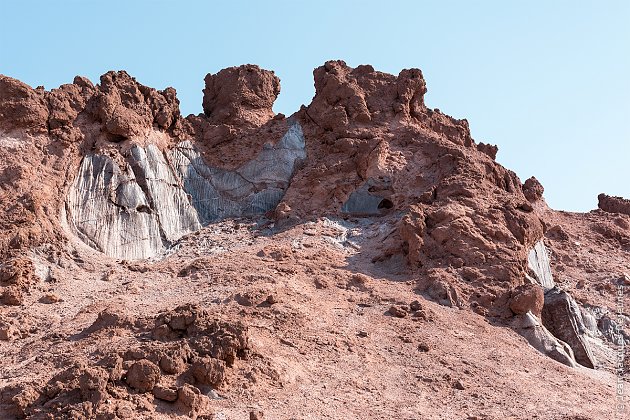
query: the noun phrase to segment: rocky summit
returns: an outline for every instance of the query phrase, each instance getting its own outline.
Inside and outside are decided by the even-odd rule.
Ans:
[[[249,64],[206,75],[201,114],[182,117],[175,88],[160,91],[143,85],[124,71],[105,73],[97,85],[82,77],[49,91],[0,75],[0,418],[145,419],[177,418],[230,419],[609,419],[618,414],[619,389],[629,385],[630,359],[623,346],[630,338],[630,316],[624,302],[630,283],[630,200],[600,194],[599,209],[583,214],[552,210],[545,202],[543,185],[533,176],[525,181],[496,162],[497,146],[474,141],[467,123],[425,105],[427,85],[420,69],[403,70],[397,76],[380,72],[367,64],[352,69],[342,61],[330,61],[314,70],[315,97],[289,117],[272,110],[281,82],[273,72]]]

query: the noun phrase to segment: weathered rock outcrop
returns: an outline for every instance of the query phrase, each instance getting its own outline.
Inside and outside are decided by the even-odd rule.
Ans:
[[[425,105],[426,84],[420,69],[402,70],[398,76],[377,72],[370,66],[349,67],[342,61],[329,61],[314,71],[316,93],[310,105],[287,119],[273,113],[272,107],[281,87],[274,73],[250,65],[226,69],[205,78],[203,114],[182,119],[174,88],[159,91],[142,85],[123,71],[104,74],[97,86],[82,78],[50,92],[34,89],[6,77],[1,80],[0,127],[4,132],[26,130],[40,134],[49,147],[61,148],[41,166],[58,168],[51,178],[67,196],[24,196],[20,208],[4,209],[5,215],[23,212],[28,216],[15,240],[13,250],[27,248],[38,242],[62,244],[67,238],[58,227],[60,218],[84,243],[110,256],[122,259],[154,258],[185,235],[220,219],[265,214],[294,222],[316,217],[391,217],[396,227],[381,244],[377,263],[400,257],[408,262],[408,276],[417,280],[419,291],[444,304],[472,308],[479,313],[507,318],[533,311],[514,302],[524,283],[539,283],[546,291],[554,286],[542,240],[543,225],[531,203],[542,199],[542,186],[532,177],[523,186],[516,175],[495,162],[497,147],[473,141],[467,121],[455,119]],[[6,191],[27,191],[35,183],[23,174],[6,182]],[[42,146],[30,141],[31,150],[41,150]]]
[[[300,218],[328,214],[358,216],[384,216],[402,213],[405,221],[397,232],[384,243],[382,260],[401,254],[406,257],[413,272],[421,277],[421,289],[453,290],[465,305],[474,301],[479,310],[511,316],[507,304],[510,289],[524,283],[528,252],[543,235],[542,225],[522,191],[521,183],[515,174],[498,165],[489,154],[479,150],[470,135],[467,122],[446,116],[437,110],[431,110],[424,105],[425,82],[419,70],[404,70],[397,76],[380,73],[369,66],[349,67],[342,61],[332,61],[314,71],[316,93],[311,104],[296,114],[301,120],[307,142],[308,161],[293,179],[281,204],[290,209],[290,217]],[[429,270],[453,267],[453,272],[436,280],[441,286],[433,286]]]
[[[171,88],[160,91],[141,85],[124,71],[118,72],[109,72],[101,76],[99,88],[88,104],[88,110],[96,119],[102,123],[104,130],[113,135],[125,138],[146,135],[153,126],[165,130],[169,129],[176,122],[180,115],[179,110],[179,102],[176,97],[175,89]]]
[[[398,76],[377,72],[370,66],[348,67],[343,61],[331,61],[314,71],[316,93],[311,104],[296,113],[288,123],[280,116],[274,117],[272,106],[280,87],[276,76],[255,66],[243,66],[208,75],[204,92],[204,115],[181,118],[174,89],[158,91],[140,84],[124,72],[108,72],[95,87],[83,78],[43,96],[24,88],[17,99],[53,104],[55,133],[70,143],[69,155],[58,163],[76,161],[80,168],[63,206],[71,229],[91,246],[118,258],[144,258],[156,255],[175,240],[205,224],[222,218],[265,213],[280,205],[274,214],[294,220],[323,216],[384,216],[403,213],[408,222],[383,244],[383,258],[404,254],[413,272],[422,277],[433,268],[453,267],[455,271],[438,282],[458,296],[458,300],[497,314],[510,315],[507,305],[510,290],[524,282],[528,252],[542,236],[542,225],[529,204],[516,175],[497,164],[487,146],[477,146],[470,136],[468,123],[425,107],[426,83],[419,69],[402,70]],[[413,226],[423,226],[421,231],[413,232]]]
[[[548,328],[551,333],[571,346],[577,362],[586,367],[595,368],[596,364],[595,358],[589,348],[588,342],[584,339],[587,329],[584,324],[581,311],[574,299],[568,293],[556,288],[545,293],[545,303],[543,308],[542,317],[544,325]]]
[[[598,207],[602,210],[611,213],[619,213],[623,214],[630,215],[630,200],[620,197],[616,197],[607,195],[602,193],[598,197]]]
[[[543,196],[544,188],[540,182],[534,177],[529,177],[525,182],[522,187],[524,195],[529,201],[533,203],[540,200]]]
[[[555,360],[570,367],[576,367],[577,365],[572,348],[565,342],[555,337],[540,321],[537,317],[530,312],[516,316],[512,323],[512,327],[527,340],[530,345],[542,353]]]
[[[219,388],[224,382],[224,374],[240,359],[247,359],[249,351],[248,327],[240,323],[230,323],[214,318],[203,308],[193,305],[184,305],[158,315],[151,320],[139,319],[134,322],[102,322],[103,318],[111,320],[113,314],[100,315],[96,322],[84,333],[88,336],[104,335],[115,329],[130,330],[136,337],[122,347],[111,344],[98,351],[98,362],[85,360],[87,355],[75,354],[73,363],[50,378],[47,383],[34,383],[4,387],[0,394],[0,405],[10,408],[7,412],[20,418],[116,418],[121,405],[130,404],[136,410],[155,411],[155,398],[175,404],[169,409],[192,418],[207,410],[208,400],[208,384]],[[152,344],[146,341],[147,334],[154,337]]]
[[[280,92],[280,79],[271,71],[263,70],[253,64],[224,69],[215,74],[208,74],[205,79],[205,85],[203,101],[203,111],[211,124],[218,124],[241,125],[247,125],[260,126],[274,116],[272,106]]]
[[[537,296],[545,298],[540,306],[542,312],[533,311],[541,320],[540,324],[544,325],[545,333],[561,341],[563,347],[570,347],[572,356],[576,362],[586,367],[595,368],[596,364],[594,356],[591,351],[587,337],[587,329],[584,324],[580,308],[570,294],[557,288],[552,273],[548,251],[543,242],[539,241],[528,255],[528,266],[532,275],[529,279],[533,282],[532,286],[541,288]],[[535,348],[537,345],[532,344],[533,336],[531,331],[519,329]],[[510,307],[516,313],[513,306],[521,308],[520,302],[513,299]],[[524,298],[519,299],[523,301],[528,301]],[[536,309],[540,305],[536,304]]]
[[[49,114],[48,105],[45,98],[45,93],[44,89],[33,89],[29,86],[15,79],[6,76],[0,75],[0,129],[4,132],[9,132],[16,130],[23,129],[36,132],[45,132],[47,129],[47,122]]]
[[[66,217],[72,229],[85,243],[110,256],[126,259],[148,258],[156,255],[166,247],[185,234],[195,231],[201,227],[197,215],[179,181],[162,153],[153,145],[149,145],[146,149],[136,146],[131,149],[131,155],[125,167],[120,168],[116,162],[106,156],[100,155],[91,155],[84,158],[78,175],[69,192],[66,204]]]
[[[537,242],[533,248],[528,252],[528,267],[533,276],[533,280],[538,284],[546,291],[553,289],[555,286],[550,264],[548,251],[542,240]]]
[[[264,213],[274,209],[283,196],[298,165],[306,158],[304,137],[299,122],[290,125],[286,133],[276,144],[266,143],[256,157],[233,170],[227,170],[206,165],[200,154],[191,142],[182,142],[169,152],[169,157],[185,191],[191,197],[191,201],[198,214],[200,224],[205,224],[228,217],[236,217],[251,216]]]

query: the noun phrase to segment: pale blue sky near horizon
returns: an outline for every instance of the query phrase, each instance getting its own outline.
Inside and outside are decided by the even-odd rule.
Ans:
[[[518,174],[522,181],[534,174],[544,185],[547,202],[554,208],[571,211],[586,211],[596,208],[599,192],[630,197],[630,1],[624,0],[441,1],[375,1],[371,0],[267,1],[83,0],[52,1],[0,0],[0,72],[35,86],[42,85],[49,89],[71,82],[76,74],[86,76],[96,83],[103,72],[125,69],[141,83],[161,89],[171,85],[177,89],[183,115],[200,113],[204,76],[226,67],[250,63],[275,71],[281,80],[282,91],[273,110],[289,115],[310,102],[314,92],[312,70],[330,59],[344,59],[349,65],[370,64],[380,71],[397,74],[404,68],[421,68],[428,83],[427,105],[469,122],[474,139],[499,145],[498,161]]]

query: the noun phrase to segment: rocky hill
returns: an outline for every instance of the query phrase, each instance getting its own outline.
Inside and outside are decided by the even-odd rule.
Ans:
[[[202,114],[182,117],[174,88],[159,91],[140,84],[124,71],[106,73],[96,85],[82,77],[49,92],[0,75],[0,353],[2,357],[0,417],[7,418],[452,418],[611,418],[618,413],[617,388],[628,376],[629,360],[622,348],[630,334],[624,287],[630,286],[630,201],[601,194],[600,209],[584,214],[557,212],[545,205],[542,185],[533,177],[522,183],[515,173],[496,163],[497,146],[474,142],[467,123],[425,106],[426,84],[420,69],[402,70],[398,76],[377,72],[370,66],[349,67],[342,61],[331,61],[314,70],[315,95],[311,103],[288,117],[271,110],[281,85],[274,73],[249,64],[206,75]]]

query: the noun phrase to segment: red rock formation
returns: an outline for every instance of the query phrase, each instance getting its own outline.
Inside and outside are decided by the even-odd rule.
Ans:
[[[626,285],[630,220],[627,215],[627,200],[600,195],[601,210],[584,215],[555,212],[540,204],[544,189],[533,176],[523,186],[515,174],[495,162],[498,147],[473,141],[466,120],[458,120],[425,106],[426,84],[419,69],[404,70],[397,76],[375,71],[370,65],[351,68],[341,61],[331,61],[314,71],[316,92],[311,104],[287,119],[271,110],[280,88],[276,75],[251,64],[207,75],[202,115],[181,118],[174,88],[159,91],[144,86],[124,72],[107,72],[98,86],[81,77],[49,92],[0,76],[0,299],[0,308],[0,340],[16,340],[7,348],[5,363],[11,378],[36,377],[34,384],[21,381],[0,391],[0,412],[10,406],[12,415],[32,415],[133,417],[135,409],[153,416],[156,405],[177,401],[171,408],[191,417],[208,413],[210,386],[239,389],[224,402],[236,405],[273,391],[273,404],[296,390],[295,376],[282,374],[283,370],[329,377],[333,391],[347,382],[337,366],[366,368],[365,384],[406,389],[405,398],[421,391],[447,395],[431,378],[398,384],[401,374],[411,375],[409,360],[416,360],[441,380],[447,378],[458,392],[472,388],[488,401],[496,401],[505,392],[501,376],[514,374],[513,364],[528,366],[554,379],[553,384],[516,382],[528,395],[546,399],[545,389],[560,394],[562,414],[582,409],[566,402],[564,391],[591,385],[575,371],[569,384],[556,386],[568,372],[534,357],[520,340],[466,311],[450,311],[422,299],[417,292],[442,305],[473,309],[477,313],[510,317],[530,311],[539,317],[543,304],[541,287],[525,284],[528,251],[542,238],[544,218],[556,282],[564,286],[579,278],[573,292],[582,301],[612,308],[617,285]],[[155,143],[163,151],[183,139],[191,141],[210,165],[228,170],[238,167],[281,138],[292,123],[299,122],[305,135],[307,154],[279,205],[257,224],[244,228],[222,224],[183,238],[171,255],[151,264],[119,262],[71,242],[64,227],[64,198],[83,155],[102,153],[122,162],[133,144]],[[88,361],[55,373],[63,358],[50,349]],[[608,388],[596,398],[595,418],[609,407]],[[32,310],[42,317],[38,330],[22,320]],[[120,300],[127,303],[124,313],[99,308]],[[501,410],[517,416],[511,403],[522,403],[520,399],[502,403]],[[400,363],[393,369],[379,369],[383,360]],[[588,282],[597,275],[597,293],[590,293]],[[454,416],[469,415],[470,406],[467,402]],[[467,383],[451,376],[463,372],[472,377]],[[38,337],[25,344],[18,342],[29,334]],[[309,390],[308,381],[299,381],[300,391]],[[597,321],[615,327],[609,316]],[[50,326],[54,317],[62,317],[61,325]],[[481,417],[506,415],[495,410]],[[484,343],[494,340],[499,353]],[[345,223],[356,227],[340,233]],[[398,401],[390,402],[398,416]],[[206,309],[184,304],[196,302]],[[27,367],[19,360],[33,360]]]
[[[169,129],[179,117],[179,102],[177,98],[175,89],[171,88],[160,91],[141,85],[124,71],[118,72],[109,72],[102,76],[98,91],[91,100],[88,109],[91,114],[103,124],[103,128],[109,133],[124,138],[143,135],[154,126],[160,129]]]
[[[33,89],[24,83],[6,76],[0,75],[0,130],[7,132],[14,130],[24,129],[30,132],[39,133],[46,131],[49,112],[44,90],[39,88]]]
[[[467,124],[426,108],[422,100],[426,89],[420,70],[405,70],[397,77],[374,71],[369,65],[351,69],[337,60],[315,70],[316,94],[310,106],[297,114],[305,130],[309,160],[296,175],[281,204],[290,207],[294,217],[341,213],[343,205],[353,193],[368,185],[370,194],[391,203],[392,211],[401,211],[405,214],[398,233],[383,244],[383,259],[402,252],[406,254],[412,270],[420,274],[432,268],[451,267],[446,289],[458,290],[460,302],[476,301],[479,307],[491,307],[507,315],[507,293],[514,286],[522,284],[527,252],[542,235],[542,226],[522,192],[521,183],[514,173],[497,164],[483,146],[479,152],[470,136]],[[421,288],[432,287],[423,280]]]
[[[366,213],[388,217],[400,211],[404,216],[397,231],[382,246],[381,260],[404,254],[414,274],[428,280],[427,270],[449,267],[449,275],[440,284],[458,295],[458,301],[508,315],[509,289],[523,283],[527,252],[542,235],[542,226],[522,191],[531,191],[527,184],[524,190],[515,174],[494,162],[495,148],[473,142],[466,120],[457,120],[426,107],[423,97],[427,88],[420,69],[403,70],[396,76],[375,71],[371,66],[348,67],[343,61],[331,61],[314,71],[316,93],[311,104],[293,116],[301,123],[306,137],[308,158],[294,178],[276,214],[289,221],[328,215],[352,215],[354,210],[347,204],[351,196],[359,206],[369,199],[374,208],[365,208]],[[257,154],[266,142],[277,141],[288,125],[281,118],[273,119],[272,105],[280,90],[278,78],[271,72],[249,65],[225,70],[205,78],[204,115],[181,119],[174,88],[159,91],[143,86],[125,72],[110,72],[102,76],[100,85],[94,86],[83,77],[46,94],[4,77],[1,127],[36,130],[69,140],[74,145],[54,159],[59,170],[78,160],[86,147],[124,154],[124,147],[94,139],[104,132],[107,140],[116,142],[130,138],[145,138],[151,130],[167,131],[175,143],[177,137],[193,138],[211,164],[231,169]],[[57,214],[44,215],[43,208],[60,208],[63,196],[50,196],[50,192],[28,199],[32,207],[21,206],[20,215],[43,214],[29,219],[12,241],[19,248],[60,239]],[[29,190],[31,168],[17,182],[23,190]],[[57,171],[50,179],[63,185],[66,174]],[[421,288],[434,287],[423,280]]]
[[[602,210],[611,213],[618,213],[623,214],[630,215],[630,200],[619,197],[609,196],[603,193],[598,196],[598,207]]]
[[[543,198],[544,188],[540,182],[534,177],[529,177],[525,182],[522,187],[525,197],[532,203],[533,203]]]
[[[280,92],[280,79],[271,71],[263,70],[253,64],[224,69],[215,74],[208,74],[205,79],[205,85],[203,101],[203,110],[211,124],[246,125],[261,126],[275,115],[272,110],[273,104]]]

